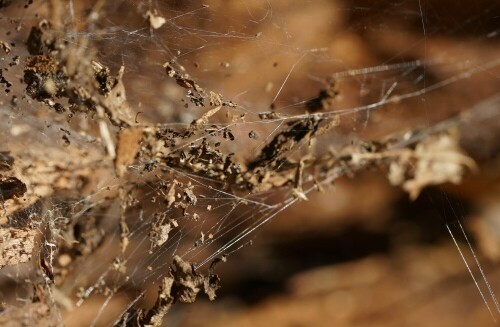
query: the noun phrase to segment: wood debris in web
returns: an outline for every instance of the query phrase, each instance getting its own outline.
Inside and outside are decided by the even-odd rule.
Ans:
[[[279,113],[275,112],[261,112],[263,113],[259,113],[258,115],[261,120],[271,120],[280,118],[282,116]]]
[[[323,110],[328,110],[332,108],[335,101],[339,93],[335,79],[329,78],[326,82],[326,87],[320,90],[319,94],[314,98],[307,101],[305,105],[309,112],[315,112]]]
[[[301,160],[298,155],[294,158],[294,151],[303,145],[310,145],[314,138],[321,136],[329,131],[340,123],[338,116],[322,118],[318,115],[311,115],[305,118],[295,119],[286,123],[284,128],[273,137],[257,156],[244,166],[238,162],[233,153],[225,154],[220,145],[222,141],[235,141],[235,136],[230,128],[210,125],[207,120],[219,111],[221,107],[217,107],[210,110],[184,130],[175,130],[168,128],[145,129],[143,142],[139,156],[146,162],[154,162],[154,167],[182,171],[214,180],[225,182],[227,186],[234,190],[248,190],[254,192],[261,192],[287,185],[294,186],[297,180],[296,175],[297,163]],[[188,147],[177,147],[181,141],[205,133],[206,137],[201,137],[197,143],[185,143]],[[313,159],[303,160],[303,172],[308,171],[317,164]],[[168,189],[161,192],[167,200],[167,206],[171,207],[176,199],[173,194],[167,195]],[[295,186],[295,196],[306,199],[305,193]],[[187,197],[188,205],[195,205],[192,197]],[[164,149],[157,147],[163,143]],[[325,159],[318,158],[318,163]],[[211,138],[220,138],[215,141]]]
[[[87,46],[87,39],[81,39],[77,42],[69,44],[56,37],[55,32],[47,21],[42,21],[39,25],[32,28],[27,44],[30,54],[25,63],[23,81],[26,85],[26,91],[30,97],[52,108],[57,112],[68,116],[68,121],[76,112],[89,113],[94,113],[98,112],[101,118],[106,118],[115,126],[126,127],[131,125],[133,121],[130,109],[127,104],[125,90],[122,80],[124,72],[124,67],[120,68],[117,76],[110,76],[110,69],[95,60],[78,60],[83,56],[87,55],[91,59],[96,56]],[[109,151],[110,137],[105,136]]]
[[[1,49],[7,54],[9,54],[11,52],[11,48],[9,44],[7,42],[3,41],[0,40],[0,49]]]
[[[155,213],[153,217],[151,228],[149,235],[149,239],[153,248],[158,247],[162,245],[168,241],[171,230],[179,226],[177,220],[169,218],[165,212],[160,213]]]
[[[292,192],[293,196],[300,200],[308,200],[308,199],[302,187],[303,179],[304,162],[308,158],[304,158],[299,161],[299,162],[297,166],[295,177],[294,187]]]
[[[166,22],[166,20],[164,17],[160,16],[156,10],[152,11],[154,12],[148,11],[147,11],[146,15],[148,19],[150,26],[154,29],[158,29],[163,26]]]
[[[224,103],[223,98],[221,94],[210,91],[209,93],[210,101],[210,105],[219,107],[225,104]]]
[[[207,277],[200,273],[196,272],[194,264],[185,261],[179,257],[175,255],[170,271],[170,275],[173,280],[173,282],[170,294],[175,300],[184,303],[193,303],[195,300],[198,293],[203,290],[206,293],[211,292],[219,287],[217,284],[210,281],[207,284]],[[213,301],[214,297],[211,298]]]
[[[198,119],[192,122],[191,127],[196,130],[197,129],[208,123],[210,117],[216,114],[222,107],[220,105],[216,107],[212,109],[211,109],[205,113]]]
[[[287,123],[287,128],[277,134],[261,151],[257,158],[248,164],[250,170],[260,167],[274,168],[287,162],[287,154],[293,149],[295,145],[302,141],[310,139],[318,130],[322,121],[314,115],[309,118],[297,120]]]
[[[473,159],[466,155],[460,147],[458,143],[457,137],[447,134],[441,134],[432,136],[418,143],[413,151],[405,152],[390,164],[389,173],[388,177],[392,184],[397,185],[402,185],[402,188],[409,193],[412,199],[416,199],[422,190],[427,186],[441,184],[449,182],[455,184],[460,183],[467,171],[475,171],[477,167]]]
[[[173,62],[166,62],[163,66],[168,77],[175,79],[176,83],[187,90],[186,96],[192,104],[193,103],[196,107],[205,107],[205,99],[208,98],[210,106],[221,107],[228,107],[233,108],[237,106],[236,104],[231,101],[224,100],[223,96],[219,93],[211,91],[206,92],[199,84],[186,73],[183,73],[173,67]]]
[[[112,78],[108,77],[111,81],[111,87],[108,93],[105,94],[100,100],[98,104],[103,106],[110,121],[115,125],[123,127],[127,127],[131,125],[133,120],[131,110],[127,104],[126,91],[123,81],[123,77],[125,72],[125,67],[121,66],[116,76]]]
[[[206,96],[205,91],[187,74],[178,72],[169,61],[162,66],[165,68],[166,74],[169,77],[175,79],[176,83],[180,86],[188,90],[187,92],[187,96],[194,105],[200,107],[204,106],[204,100]]]
[[[173,304],[177,302],[186,303],[193,303],[200,292],[202,291],[207,294],[210,300],[214,300],[216,296],[215,292],[219,287],[219,278],[213,271],[213,266],[210,270],[207,276],[197,272],[194,265],[184,260],[178,256],[174,256],[168,275],[163,278],[160,287],[157,299],[153,307],[148,310],[129,308],[113,326],[120,326],[126,322],[128,326],[153,326],[155,327],[162,326],[164,317],[168,312]]]
[[[197,198],[193,191],[193,187],[192,185],[188,185],[188,187],[184,188],[184,194],[189,204],[192,206],[196,205],[197,201]]]
[[[5,86],[5,91],[8,93],[13,84],[6,79],[4,75],[3,77],[3,71],[4,70],[0,69],[0,84],[6,85]]]
[[[175,187],[176,183],[174,182],[172,182],[167,194],[166,195],[167,206],[169,209],[176,200],[176,189]]]

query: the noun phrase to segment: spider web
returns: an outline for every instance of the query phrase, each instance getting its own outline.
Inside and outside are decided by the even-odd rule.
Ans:
[[[237,255],[239,250],[257,240],[257,231],[285,210],[331,184],[339,178],[371,166],[371,162],[362,162],[356,167],[327,165],[329,156],[350,156],[373,146],[372,140],[393,139],[389,149],[403,148],[472,119],[481,122],[498,115],[498,50],[490,44],[498,41],[492,18],[499,5],[484,2],[483,7],[472,13],[455,8],[450,14],[445,5],[432,1],[389,1],[375,5],[370,2],[312,1],[296,2],[278,1],[227,2],[167,1],[134,1],[48,3],[14,4],[4,9],[9,15],[2,17],[2,31],[21,29],[8,35],[13,54],[25,58],[29,55],[24,46],[30,27],[45,17],[64,32],[60,37],[115,74],[124,66],[123,83],[134,126],[150,136],[167,135],[148,149],[144,142],[136,149],[139,153],[121,176],[115,174],[109,147],[120,146],[120,136],[106,140],[97,113],[73,113],[70,121],[24,95],[24,87],[9,87],[2,104],[2,138],[9,139],[8,150],[16,154],[19,174],[38,178],[31,205],[9,219],[22,226],[24,217],[38,216],[36,227],[42,236],[40,254],[42,265],[28,274],[17,268],[4,274],[14,281],[39,274],[45,278],[53,302],[70,308],[84,306],[91,299],[100,302],[89,325],[100,324],[110,302],[117,297],[129,297],[117,322],[129,308],[152,306],[147,296],[155,293],[176,255],[202,271],[212,270],[218,261]],[[294,144],[286,144],[288,161],[276,162],[263,158],[265,174],[248,189],[251,178],[240,183],[198,166],[218,164],[238,172],[237,162],[260,167],[256,158],[274,140],[287,131],[324,134],[316,138],[296,137]],[[70,173],[52,181],[65,190],[83,188],[74,192],[47,189],[39,176],[51,176],[60,168]],[[327,158],[308,170],[287,167],[290,161],[298,167],[312,158]],[[10,80],[23,78],[22,67],[14,65],[3,73]],[[480,294],[493,316],[485,294],[490,294],[498,310],[497,300],[478,263],[488,290]],[[215,104],[201,106],[197,87],[182,85],[193,81],[202,88],[201,99]],[[18,281],[16,296],[24,299],[30,291]],[[202,149],[214,157],[198,156],[188,166],[190,156]],[[71,270],[60,258],[74,255]],[[288,177],[277,181],[267,179],[286,172]],[[85,247],[75,249],[71,242],[86,242]],[[476,83],[490,86],[479,90],[470,86]],[[460,37],[462,41],[446,45],[447,40]],[[193,132],[187,137],[177,136],[189,129]],[[169,157],[175,164],[161,162]]]

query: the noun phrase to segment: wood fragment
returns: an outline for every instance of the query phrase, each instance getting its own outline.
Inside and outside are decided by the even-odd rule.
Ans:
[[[192,127],[197,128],[204,125],[208,123],[208,119],[212,116],[216,114],[221,108],[221,106],[219,106],[217,107],[212,109],[205,113],[198,119],[194,121],[193,120]]]

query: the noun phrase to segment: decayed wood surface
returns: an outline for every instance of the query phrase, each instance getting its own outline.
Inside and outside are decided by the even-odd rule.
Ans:
[[[35,244],[35,237],[37,233],[35,230],[10,228],[0,228],[0,268],[10,265],[29,262],[31,259]]]

